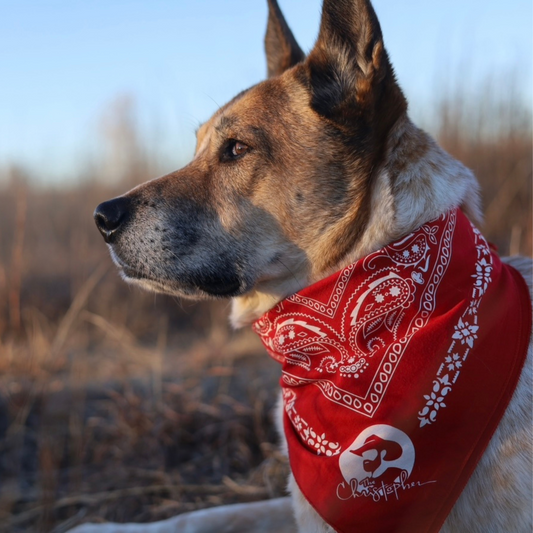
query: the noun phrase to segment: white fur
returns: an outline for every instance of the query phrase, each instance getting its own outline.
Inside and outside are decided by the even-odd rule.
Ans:
[[[401,236],[409,233],[428,221],[455,207],[460,206],[468,217],[475,223],[479,224],[482,219],[479,194],[479,185],[472,172],[442,149],[430,136],[415,126],[408,118],[399,123],[391,133],[389,141],[390,157],[409,158],[409,153],[403,150],[402,143],[406,144],[410,137],[417,136],[430,147],[423,157],[413,161],[397,178],[392,192],[395,207],[396,233]]]

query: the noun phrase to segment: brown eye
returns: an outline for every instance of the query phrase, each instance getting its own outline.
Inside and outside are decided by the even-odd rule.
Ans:
[[[238,141],[236,141],[232,144],[231,149],[231,154],[233,157],[237,157],[242,155],[248,151],[249,147],[243,143]]]
[[[251,150],[249,146],[242,142],[233,139],[229,139],[226,143],[221,154],[221,162],[231,162],[239,159]]]

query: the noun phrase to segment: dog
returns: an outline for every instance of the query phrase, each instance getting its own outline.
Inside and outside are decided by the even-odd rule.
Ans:
[[[139,186],[120,197],[103,203],[95,210],[95,221],[124,280],[148,290],[191,299],[231,298],[231,323],[236,327],[251,325],[291,295],[352,265],[458,208],[473,224],[481,224],[479,187],[474,175],[409,120],[406,100],[398,85],[386,51],[378,19],[369,0],[324,0],[318,41],[307,56],[301,51],[275,0],[268,0],[269,14],[265,43],[269,78],[238,95],[199,128],[194,160],[182,169]],[[530,344],[525,364],[509,404],[474,471],[439,530],[443,532],[524,533],[532,530],[532,357]],[[287,499],[204,511],[141,528],[145,531],[282,531],[325,533],[337,530],[321,517],[292,474],[289,483],[292,505]],[[371,476],[382,470],[382,462],[404,454],[403,436],[389,442],[378,431],[364,436],[350,452]],[[532,260],[518,257],[506,259],[527,281],[531,298]],[[94,526],[96,531],[133,531],[132,526]],[[397,480],[406,469],[405,462],[389,478]],[[281,430],[285,408],[281,402],[277,416]],[[88,525],[75,531],[92,531]]]

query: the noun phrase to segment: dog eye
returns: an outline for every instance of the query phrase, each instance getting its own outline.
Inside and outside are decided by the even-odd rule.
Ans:
[[[221,161],[226,162],[230,162],[239,159],[251,150],[250,146],[240,141],[230,139],[225,144],[221,154]]]
[[[249,147],[245,144],[239,141],[234,141],[230,144],[229,149],[230,155],[235,158],[244,155],[249,149]]]

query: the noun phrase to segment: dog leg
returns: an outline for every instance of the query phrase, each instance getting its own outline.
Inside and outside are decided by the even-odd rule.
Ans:
[[[298,527],[298,533],[335,533],[335,530],[328,526],[307,500],[299,488],[292,474],[291,473],[289,480],[288,487],[291,494],[294,513]]]
[[[153,523],[137,524],[84,524],[73,529],[68,533],[215,533],[296,533],[290,498],[286,497],[259,502],[229,505],[185,513],[169,519]]]

